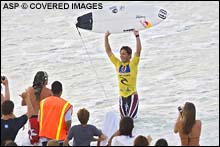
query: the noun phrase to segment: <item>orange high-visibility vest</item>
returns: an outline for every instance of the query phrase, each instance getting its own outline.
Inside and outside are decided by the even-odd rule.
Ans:
[[[44,99],[40,102],[40,125],[39,136],[42,137],[51,138],[49,139],[63,140],[66,138],[68,131],[66,127],[65,120],[65,114],[71,106],[71,104],[63,99],[58,97],[52,96],[51,96]]]

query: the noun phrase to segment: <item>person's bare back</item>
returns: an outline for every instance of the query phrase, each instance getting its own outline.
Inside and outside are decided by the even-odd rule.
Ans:
[[[33,87],[30,87],[26,90],[28,91],[30,95],[30,99],[34,110],[34,114],[32,115],[38,115],[39,111],[39,105],[40,101],[46,98],[47,97],[51,96],[52,94],[50,89],[45,86],[44,86],[41,91],[40,97],[41,98],[37,100],[35,95],[35,91]],[[25,101],[22,100],[22,106],[25,106],[26,105]],[[23,94],[22,92],[22,94],[21,97]]]
[[[38,145],[40,137],[39,136],[39,122],[38,117],[40,106],[40,101],[52,95],[52,93],[50,89],[45,86],[48,84],[48,74],[44,71],[38,71],[35,76],[33,82],[32,86],[27,88],[20,96],[23,98],[28,94],[31,103],[33,107],[33,114],[29,119],[29,128],[28,132],[30,141],[32,145]],[[24,106],[26,105],[25,101],[23,99],[21,105]]]
[[[29,94],[34,111],[34,114],[32,115],[38,115],[39,111],[39,105],[41,100],[52,95],[52,93],[50,89],[45,86],[48,84],[48,74],[44,71],[38,71],[35,76],[33,82],[33,86],[29,87],[28,87],[27,91]],[[24,106],[26,105],[25,101],[23,99],[21,105]],[[25,92],[24,92],[19,96],[24,97]]]

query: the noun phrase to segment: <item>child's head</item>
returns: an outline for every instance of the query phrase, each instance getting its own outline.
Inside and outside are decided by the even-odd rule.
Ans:
[[[148,139],[144,136],[140,135],[136,137],[134,141],[134,146],[149,146],[149,144]]]
[[[16,144],[17,143],[11,140],[7,140],[7,142],[6,140],[4,146],[19,146]]]
[[[134,123],[132,118],[125,116],[127,117],[122,117],[120,121],[119,127],[120,135],[124,135],[132,137],[132,131],[134,127]]]
[[[80,109],[77,113],[78,119],[82,125],[86,125],[89,119],[89,113],[87,109],[84,108]]]
[[[46,146],[60,146],[59,142],[56,140],[50,140],[48,141]]]
[[[166,140],[167,139],[160,138],[162,139],[158,139],[155,144],[155,146],[168,146],[168,144]]]
[[[14,103],[10,100],[8,100],[4,101],[1,105],[1,111],[3,115],[8,115],[13,114],[14,107]]]

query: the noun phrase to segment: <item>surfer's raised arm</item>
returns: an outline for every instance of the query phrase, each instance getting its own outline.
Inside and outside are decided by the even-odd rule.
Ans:
[[[105,34],[105,47],[106,53],[107,53],[109,57],[113,54],[109,43],[109,39],[108,38],[110,34],[108,30]]]
[[[133,32],[136,38],[136,50],[135,54],[138,58],[140,56],[142,47],[141,44],[139,33],[137,30],[133,30]]]

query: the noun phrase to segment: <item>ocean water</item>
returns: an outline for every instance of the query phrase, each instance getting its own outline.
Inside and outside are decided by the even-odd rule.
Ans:
[[[167,10],[169,15],[165,21],[154,27],[140,32],[143,50],[142,51],[138,74],[137,87],[140,99],[138,117],[135,121],[135,133],[146,135],[151,135],[153,139],[152,146],[158,138],[166,138],[170,145],[180,145],[179,135],[173,133],[173,128],[178,114],[177,107],[184,104],[187,101],[191,101],[196,105],[197,113],[197,118],[202,121],[201,145],[210,146],[215,146],[219,145],[219,2],[215,1],[208,1],[204,2],[188,1],[175,2],[163,1],[129,2],[125,1],[121,2],[101,2],[104,6],[117,4],[124,5],[134,5],[136,4],[160,6]],[[74,18],[88,11],[83,9],[79,10],[45,10],[41,9],[35,10],[28,9],[24,10],[20,8],[14,9],[2,9],[2,5],[7,2],[1,1],[1,75],[6,75],[9,80],[11,98],[15,103],[15,114],[19,116],[26,112],[26,107],[21,106],[21,99],[18,95],[31,85],[36,72],[40,70],[48,71],[49,79],[48,88],[54,80],[58,80],[62,82],[64,91],[62,97],[73,103],[73,125],[78,124],[76,113],[80,108],[85,107],[90,111],[90,118],[89,123],[94,124],[100,128],[106,112],[114,110],[118,115],[118,94],[117,79],[114,67],[106,55],[104,47],[104,34],[81,30],[82,38],[80,38],[74,23]],[[132,33],[126,33],[122,34],[112,34],[110,37],[110,42],[114,53],[119,57],[119,48],[123,45],[128,45],[135,49],[135,40]],[[24,130],[21,130],[16,138],[16,142],[20,145],[27,145],[27,130],[28,126],[26,125]]]

